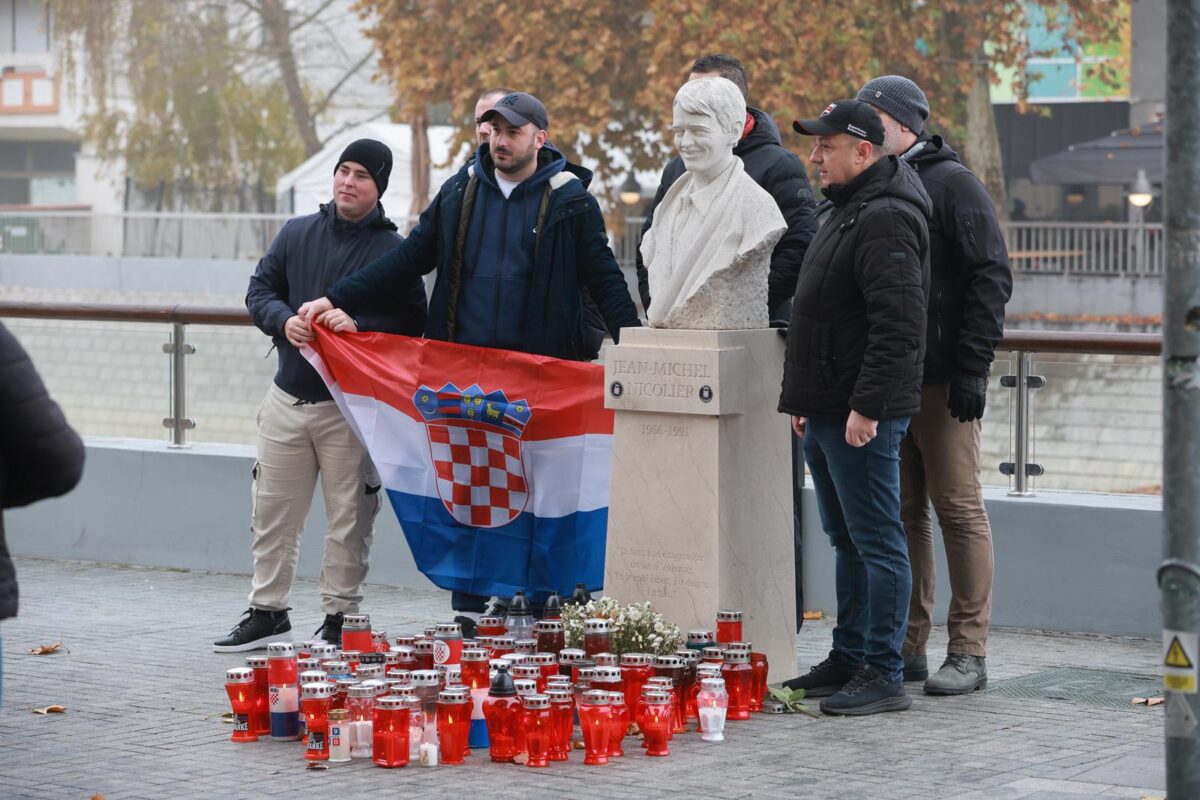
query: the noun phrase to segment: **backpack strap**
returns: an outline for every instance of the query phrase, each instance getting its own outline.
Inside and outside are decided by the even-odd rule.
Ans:
[[[462,206],[457,226],[449,275],[447,319],[447,341],[454,341],[457,307],[462,284],[463,257],[469,224],[478,190],[479,182],[473,165],[468,171],[469,178],[465,188]]]

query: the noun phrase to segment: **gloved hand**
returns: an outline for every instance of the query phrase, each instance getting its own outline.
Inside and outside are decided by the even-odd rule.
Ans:
[[[970,422],[983,417],[986,399],[987,381],[986,377],[967,373],[955,372],[952,377],[949,386],[949,397],[947,405],[950,411],[950,415],[961,422]]]
[[[769,327],[776,329],[778,333],[782,338],[786,339],[790,321],[792,301],[790,298],[778,304],[769,314]]]

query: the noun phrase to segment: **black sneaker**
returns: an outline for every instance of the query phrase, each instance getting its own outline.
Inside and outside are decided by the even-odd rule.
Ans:
[[[318,637],[329,643],[341,648],[342,646],[342,634],[344,615],[343,611],[336,614],[327,614],[323,623],[314,633],[314,636]]]
[[[837,651],[831,651],[830,655],[823,661],[811,668],[807,674],[786,681],[781,685],[790,690],[801,688],[805,689],[805,697],[814,698],[828,697],[833,695],[853,678],[859,665],[847,662]]]
[[[466,616],[459,615],[455,617],[453,621],[459,624],[464,639],[475,639],[477,634],[477,624],[475,620]]]
[[[871,665],[863,664],[848,683],[835,694],[821,701],[820,708],[822,712],[832,715],[869,715],[882,712],[906,710],[911,707],[912,699],[905,692],[902,680],[890,681],[881,672]]]
[[[239,652],[260,649],[274,641],[291,641],[291,626],[286,609],[279,611],[265,611],[251,607],[244,613],[243,617],[226,637],[213,642],[213,652]]]

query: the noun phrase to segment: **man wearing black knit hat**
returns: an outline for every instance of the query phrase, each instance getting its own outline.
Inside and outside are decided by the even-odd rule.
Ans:
[[[983,502],[979,474],[981,427],[990,364],[1002,335],[1005,305],[1011,293],[1012,277],[1006,247],[993,205],[981,181],[959,161],[957,154],[937,136],[924,131],[930,105],[918,85],[904,76],[888,75],[873,78],[859,90],[857,99],[876,107],[885,126],[885,151],[912,165],[934,204],[930,225],[931,292],[928,313],[921,409],[913,416],[900,450],[901,509],[913,579],[908,622],[903,648],[905,681],[924,680],[927,694],[964,694],[986,687],[986,644],[990,618],[994,566],[990,522]],[[930,503],[935,509],[945,544],[951,588],[948,655],[940,670],[930,677],[925,650],[932,623],[935,569]]]
[[[296,314],[302,304],[323,295],[325,286],[363,267],[401,242],[396,225],[387,219],[379,199],[387,188],[392,166],[392,151],[380,141],[360,138],[346,146],[334,168],[333,199],[315,214],[289,219],[259,263],[248,287],[246,302],[256,325],[272,339],[278,351],[278,369],[258,415],[258,459],[253,472],[251,533],[254,568],[248,610],[227,636],[212,643],[217,653],[261,649],[270,641],[290,639],[289,596],[297,564],[299,541],[311,504],[317,478],[321,478],[327,525],[319,587],[325,618],[316,633],[340,647],[343,614],[359,611],[374,521],[381,505],[380,482],[366,453],[332,399],[321,378],[297,349],[314,338],[310,325]],[[428,313],[423,283],[417,277],[405,286],[400,301],[383,313],[351,317],[343,312],[333,313],[326,323],[334,331],[378,331],[420,336]]]

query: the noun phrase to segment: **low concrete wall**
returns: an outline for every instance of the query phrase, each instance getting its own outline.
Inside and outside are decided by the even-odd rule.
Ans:
[[[1157,637],[1162,632],[1155,572],[1161,560],[1162,502],[1160,497],[1046,491],[1034,497],[1012,498],[1001,488],[984,487],[984,495],[993,531],[995,570],[992,625],[1032,629]],[[821,527],[814,491],[809,486],[804,494],[804,606],[836,615],[834,551]],[[940,531],[936,529],[937,577],[937,605],[934,622],[945,623],[949,596],[949,585]]]
[[[8,544],[16,555],[84,560],[235,573],[249,573],[250,472],[255,457],[251,446],[198,445],[188,450],[170,450],[163,443],[141,440],[89,439],[87,468],[81,486],[65,498],[5,513]],[[1160,559],[1161,499],[1152,497],[1047,491],[1034,498],[1010,498],[1001,489],[984,489],[993,527],[996,568],[993,625],[1124,635],[1157,636],[1161,629],[1154,575]],[[821,529],[812,488],[805,492],[804,579],[805,607],[836,613],[833,550]],[[371,557],[370,582],[417,588],[432,586],[416,569],[394,515],[386,507],[378,519]],[[320,571],[325,509],[317,491],[301,544],[299,574],[314,578]],[[942,547],[938,546],[938,620],[944,622],[949,589]],[[297,606],[316,605],[316,598],[293,599]]]
[[[1019,273],[1014,278],[1013,294],[1005,310],[1009,317],[1032,313],[1057,314],[1067,316],[1087,315],[1092,316],[1128,316],[1145,317],[1163,314],[1162,279],[1154,277]]]

